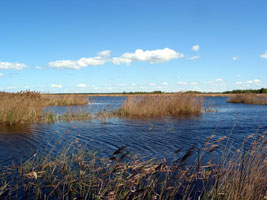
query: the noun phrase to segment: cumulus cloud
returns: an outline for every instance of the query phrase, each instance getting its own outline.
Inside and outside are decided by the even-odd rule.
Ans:
[[[150,86],[155,86],[157,84],[153,83],[149,83]]]
[[[78,84],[77,83],[76,87],[80,87],[84,88],[88,86],[87,85],[82,83]]]
[[[0,72],[0,77],[3,77],[5,75],[1,73]]]
[[[5,70],[11,69],[16,70],[24,70],[22,69],[29,67],[23,63],[15,62],[0,62],[0,69]]]
[[[128,53],[130,52],[125,53],[121,56],[112,58],[112,63],[117,64],[121,64],[121,63],[125,64],[129,64],[132,62],[148,62],[152,64],[157,63],[166,62],[170,60],[184,57],[185,56],[181,53],[177,52],[174,50],[167,48],[163,48],[165,49],[150,50],[146,50],[138,49],[133,53]]]
[[[40,70],[44,68],[40,66],[35,66],[36,69],[40,69]]]
[[[191,60],[195,60],[200,58],[200,56],[194,56],[187,59]]]
[[[52,88],[62,88],[64,86],[61,85],[53,84],[49,86]]]
[[[198,85],[198,82],[191,82],[191,85]]]
[[[217,82],[223,82],[224,80],[220,78],[216,79]]]
[[[266,59],[267,59],[267,51],[266,49],[265,53],[260,55],[261,58]]]
[[[196,46],[195,44],[192,48],[193,51],[199,51],[200,47],[198,44]]]
[[[239,59],[239,57],[235,56],[231,59],[234,61],[240,60]]]
[[[111,50],[105,50],[98,53],[98,55],[102,57],[109,57],[111,53]]]
[[[165,85],[168,85],[168,82],[164,82],[161,84]]]
[[[242,82],[240,81],[234,83],[237,85],[251,85],[249,84],[261,85],[261,81],[257,79],[253,80],[250,80]]]
[[[177,84],[182,85],[187,85],[189,83],[181,81],[180,81],[178,82],[177,83]]]

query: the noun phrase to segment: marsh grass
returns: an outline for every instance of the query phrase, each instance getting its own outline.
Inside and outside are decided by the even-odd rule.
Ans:
[[[184,151],[182,147],[176,150],[173,162],[169,163],[165,159],[160,161],[150,160],[142,160],[139,155],[134,155],[128,152],[126,146],[122,146],[112,153],[109,158],[98,158],[95,153],[85,151],[80,145],[77,138],[71,144],[65,146],[61,153],[56,156],[53,154],[55,147],[45,156],[35,154],[19,166],[14,165],[1,169],[0,182],[0,199],[20,198],[37,199],[212,199],[221,200],[225,199],[238,200],[242,199],[251,200],[261,200],[266,197],[267,181],[266,177],[267,171],[267,162],[266,158],[267,148],[266,132],[260,135],[251,135],[246,138],[240,148],[234,151],[229,144],[229,138],[225,137],[218,138],[214,135],[208,137],[202,145],[195,145]]]
[[[27,123],[37,122],[41,120],[43,108],[45,107],[45,100],[42,98],[40,93],[36,92],[29,92],[25,91],[27,92],[10,93],[2,92],[0,94],[0,123],[3,124],[7,124],[12,125],[20,123],[20,124]]]
[[[120,109],[115,110],[113,113],[116,116],[130,118],[152,118],[169,117],[167,116],[174,117],[178,117],[192,115],[198,115],[202,113],[203,98],[188,94],[176,94],[178,95],[162,96],[161,95],[155,96],[129,97],[127,98],[125,102]]]
[[[267,105],[267,95],[265,94],[238,94],[231,97],[231,98],[226,101],[229,103],[239,103],[250,104],[254,104]]]
[[[59,120],[68,120],[66,121],[75,120],[82,120],[91,118],[89,112],[82,111],[71,113],[67,112],[67,113],[61,115],[57,115],[53,113],[44,113],[43,111],[46,106],[57,105],[63,106],[68,105],[81,105],[88,104],[88,98],[80,96],[72,95],[43,95],[38,92],[25,91],[25,92],[10,93],[4,92],[0,92],[0,124],[5,124],[10,125],[30,123],[47,122],[53,122]]]
[[[86,96],[73,95],[65,94],[59,95],[45,94],[40,95],[46,100],[46,106],[65,106],[80,105],[84,105],[88,104],[88,97]]]

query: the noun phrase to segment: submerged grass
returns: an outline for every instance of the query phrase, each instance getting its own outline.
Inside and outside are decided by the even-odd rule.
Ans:
[[[250,200],[261,200],[266,198],[267,194],[267,181],[266,177],[267,171],[267,142],[266,133],[259,135],[252,135],[246,138],[240,148],[233,152],[228,145],[230,140],[225,137],[216,138],[215,134],[205,139],[204,145],[194,145],[183,153],[180,147],[175,153],[175,159],[169,165],[165,159],[161,161],[149,160],[144,161],[137,155],[132,155],[127,152],[127,148],[123,146],[118,149],[108,158],[99,158],[95,154],[85,151],[80,147],[77,139],[69,145],[57,156],[52,156],[53,148],[45,157],[35,154],[24,163],[18,166],[11,166],[1,170],[0,181],[0,199],[24,198],[33,199],[211,199],[222,200],[226,199],[237,200],[243,199]],[[226,145],[223,145],[223,141],[227,139]],[[191,158],[197,158],[189,163]],[[75,151],[70,151],[71,147]]]
[[[229,103],[239,103],[250,104],[254,104],[267,105],[267,94],[238,94],[231,97],[231,98],[226,101]]]
[[[159,95],[157,96],[152,96],[132,97],[128,97],[127,99],[120,109],[114,111],[114,115],[121,117],[132,118],[155,118],[171,116],[172,117],[179,117],[187,115],[198,115],[202,113],[203,98],[188,94],[176,94],[178,95],[164,96]]]

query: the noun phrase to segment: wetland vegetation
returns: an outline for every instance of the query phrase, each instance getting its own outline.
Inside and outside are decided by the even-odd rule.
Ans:
[[[202,145],[196,144],[184,151],[179,147],[174,153],[174,159],[170,164],[165,159],[158,161],[152,159],[148,160],[143,160],[138,154],[134,155],[127,151],[127,147],[123,146],[114,151],[110,158],[100,158],[95,154],[84,150],[77,139],[63,149],[61,153],[57,153],[57,156],[53,156],[54,146],[46,156],[35,154],[26,161],[17,166],[13,165],[1,169],[0,180],[0,195],[1,199],[14,199],[18,197],[32,199],[207,199],[220,200],[227,199],[238,200],[243,199],[250,200],[254,199],[259,200],[266,198],[266,192],[267,181],[266,177],[267,165],[267,142],[266,133],[262,133],[248,136],[237,150],[231,149],[230,134],[229,137],[217,137],[214,135],[209,136]]]

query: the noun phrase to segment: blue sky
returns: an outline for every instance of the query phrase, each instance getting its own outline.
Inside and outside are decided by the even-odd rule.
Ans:
[[[36,0],[1,0],[0,5],[0,90],[10,91],[31,90],[45,92],[111,92],[134,91],[152,91],[156,90],[171,91],[197,90],[202,91],[222,91],[236,89],[242,89],[267,87],[267,0],[258,1],[240,0],[233,1],[195,0],[180,1],[174,0],[142,0],[99,0],[95,1],[81,0],[48,0],[44,1]]]

